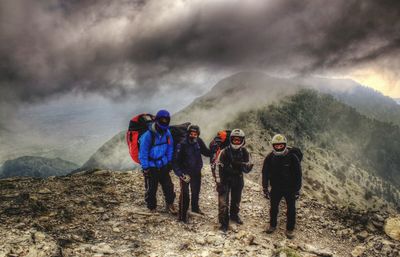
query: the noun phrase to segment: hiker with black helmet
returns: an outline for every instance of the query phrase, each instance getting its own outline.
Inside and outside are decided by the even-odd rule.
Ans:
[[[263,191],[266,198],[270,200],[270,225],[266,232],[268,233],[272,233],[276,230],[277,224],[277,220],[279,209],[279,204],[282,198],[285,199],[287,206],[287,213],[286,236],[290,239],[294,237],[294,232],[296,220],[296,201],[299,197],[302,184],[302,174],[301,163],[302,155],[300,150],[296,148],[289,148],[287,145],[287,140],[285,136],[277,133],[272,139],[272,145],[273,149],[271,153],[265,158],[262,170],[262,179]],[[269,190],[269,186],[271,186],[271,190]]]
[[[145,187],[146,185],[145,199],[148,209],[153,212],[156,210],[157,201],[156,196],[158,185],[159,183],[161,185],[165,198],[167,211],[173,214],[177,213],[176,209],[173,204],[175,198],[174,187],[169,173],[172,169],[172,162],[174,149],[173,139],[169,129],[170,115],[168,111],[164,110],[160,110],[155,117],[155,122],[151,123],[148,131],[147,131],[139,138],[140,145],[139,154],[139,158],[145,178]]]
[[[179,221],[187,222],[187,213],[189,206],[189,202],[191,202],[191,208],[192,212],[204,215],[199,206],[199,197],[201,186],[201,170],[203,166],[202,155],[210,157],[210,151],[206,146],[200,137],[200,128],[196,125],[190,125],[187,130],[187,135],[185,139],[177,144],[174,156],[174,160],[173,164],[175,173],[180,179],[180,183],[181,191],[179,199]],[[189,186],[191,191],[191,198],[189,194]]]
[[[229,138],[230,145],[222,150],[217,159],[218,172],[216,172],[216,182],[218,194],[218,202],[220,229],[225,232],[228,228],[230,219],[239,224],[243,224],[243,223],[239,215],[240,205],[242,192],[244,185],[243,173],[247,173],[251,171],[253,167],[250,155],[246,148],[244,147],[245,143],[245,135],[243,131],[239,129],[233,129]],[[231,199],[229,208],[229,198]]]

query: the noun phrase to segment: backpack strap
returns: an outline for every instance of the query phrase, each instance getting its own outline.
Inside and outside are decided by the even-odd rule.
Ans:
[[[155,142],[156,138],[156,136],[153,131],[150,131],[152,138],[151,146],[153,147],[156,146]],[[158,145],[169,144],[167,145],[171,144],[170,135],[167,135],[167,142],[165,143],[161,143],[156,145]]]

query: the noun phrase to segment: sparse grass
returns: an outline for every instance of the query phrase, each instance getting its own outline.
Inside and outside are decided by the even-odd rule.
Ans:
[[[285,247],[286,248],[282,248],[277,251],[276,256],[279,256],[280,253],[284,253],[288,256],[286,257],[301,257],[301,255],[296,251],[294,249]]]

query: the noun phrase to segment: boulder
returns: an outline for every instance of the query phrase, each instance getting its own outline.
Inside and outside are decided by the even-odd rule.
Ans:
[[[385,233],[391,238],[395,240],[400,241],[400,217],[392,217],[394,218],[390,218],[386,219],[384,229]]]
[[[358,257],[363,256],[361,255],[365,252],[366,248],[364,246],[360,245],[356,247],[355,247],[353,251],[351,252],[351,256],[354,257]]]

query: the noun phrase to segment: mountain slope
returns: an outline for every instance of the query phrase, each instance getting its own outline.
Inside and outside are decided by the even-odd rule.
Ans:
[[[43,178],[51,176],[60,176],[68,174],[79,167],[78,165],[58,158],[53,159],[40,157],[29,156],[26,156],[15,159],[6,161],[2,166],[1,169],[0,177],[7,178],[7,177],[24,176],[35,177],[39,177]]]
[[[382,95],[381,93],[369,88],[362,86],[357,86],[352,89],[346,92],[332,92],[333,95],[340,101],[350,106],[354,107],[357,111],[366,116],[378,120],[395,124],[400,126],[400,105],[396,101],[389,97]]]
[[[199,125],[202,129],[205,135],[206,139],[210,139],[215,132],[223,128],[224,123],[232,119],[239,111],[243,111],[273,103],[286,96],[293,94],[301,88],[294,81],[289,79],[271,77],[261,72],[241,72],[226,78],[217,83],[208,93],[194,100],[192,104],[176,114],[173,118],[173,122],[181,123],[188,121]]]
[[[225,124],[230,121],[234,120],[238,113],[250,110],[271,104],[278,104],[283,98],[294,94],[303,88],[312,88],[322,92],[331,94],[341,101],[351,106],[364,115],[385,121],[390,120],[394,123],[400,116],[400,112],[396,112],[398,106],[390,99],[385,97],[373,90],[362,87],[358,84],[351,80],[341,79],[313,78],[295,77],[297,78],[275,78],[267,75],[261,72],[241,72],[226,78],[217,83],[208,93],[196,99],[187,107],[173,116],[172,123],[177,124],[189,121],[199,125],[202,130],[202,136],[205,141],[209,141],[219,129],[225,128]],[[124,170],[132,168],[133,163],[129,156],[125,140],[124,132],[122,132],[106,143],[108,145],[101,148],[85,163],[84,168],[108,168]],[[364,96],[369,96],[364,99],[368,104],[364,104],[362,100]],[[393,110],[384,115],[387,110]],[[375,111],[368,113],[371,108]],[[364,92],[363,94],[359,95],[360,92]],[[107,154],[103,154],[106,150]]]
[[[272,105],[239,114],[236,120],[227,124],[229,128],[237,127],[242,128],[248,135],[249,146],[259,159],[268,153],[270,138],[276,133],[286,134],[291,143],[302,148],[305,153],[305,159],[303,165],[306,183],[306,191],[318,198],[330,202],[335,202],[340,204],[351,203],[358,205],[362,208],[387,208],[387,202],[400,209],[400,175],[398,171],[400,167],[400,127],[371,119],[359,114],[356,110],[337,101],[332,96],[326,95],[310,90],[302,90],[297,94],[287,98],[278,105]]]
[[[119,133],[112,138],[108,141],[93,154],[84,164],[79,170],[84,170],[94,168],[102,169],[125,170],[132,170],[136,166],[129,155],[129,153],[125,137],[125,131]]]
[[[355,249],[365,256],[397,256],[400,250],[400,243],[386,237],[382,229],[384,220],[390,215],[386,212],[358,212],[349,208],[340,208],[330,205],[322,204],[306,196],[302,197],[299,202],[296,238],[288,241],[284,235],[285,219],[281,213],[279,228],[275,234],[268,235],[264,232],[267,225],[269,203],[263,198],[260,185],[246,179],[241,207],[241,214],[245,225],[239,226],[233,224],[226,235],[218,231],[217,216],[217,202],[215,188],[210,170],[207,166],[203,171],[203,184],[200,205],[206,216],[190,215],[189,224],[177,223],[177,218],[164,212],[163,199],[161,192],[157,195],[159,205],[157,213],[152,214],[147,211],[144,201],[143,176],[137,171],[124,173],[104,171],[84,172],[70,176],[43,180],[23,178],[0,180],[0,194],[3,198],[0,202],[0,256],[86,256],[252,256],[285,256],[281,252],[293,254],[288,256],[325,256],[348,257]],[[178,186],[178,179],[173,175],[173,182]]]

